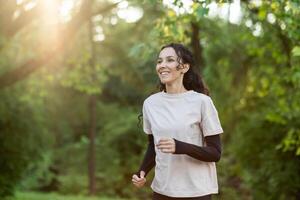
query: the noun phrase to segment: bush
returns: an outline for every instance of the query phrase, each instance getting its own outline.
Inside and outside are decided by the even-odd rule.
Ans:
[[[5,90],[0,93],[0,133],[1,131],[0,138],[0,197],[8,196],[13,194],[15,186],[18,184],[27,168],[29,163],[34,163],[39,158],[41,151],[45,145],[43,141],[43,128],[42,130],[43,123],[40,111],[39,109],[35,109],[29,104],[10,91],[10,93]]]

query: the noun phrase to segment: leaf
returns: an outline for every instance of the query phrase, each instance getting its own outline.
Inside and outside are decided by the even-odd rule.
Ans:
[[[300,56],[300,46],[295,46],[292,50],[292,55],[295,56]]]
[[[143,43],[139,43],[135,45],[129,50],[129,54],[127,54],[131,57],[138,57],[142,51],[142,49],[143,49],[145,45]]]
[[[208,14],[209,10],[209,8],[205,8],[205,7],[200,6],[196,9],[197,19],[199,20],[203,17]]]

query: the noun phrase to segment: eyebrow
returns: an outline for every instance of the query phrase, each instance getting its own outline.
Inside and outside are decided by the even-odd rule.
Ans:
[[[174,56],[168,56],[165,58],[177,58]],[[158,59],[163,59],[160,57],[158,57]]]

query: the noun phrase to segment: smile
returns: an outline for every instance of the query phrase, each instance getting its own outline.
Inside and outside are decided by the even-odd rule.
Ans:
[[[163,72],[159,72],[160,75],[167,75],[171,72],[161,71]]]

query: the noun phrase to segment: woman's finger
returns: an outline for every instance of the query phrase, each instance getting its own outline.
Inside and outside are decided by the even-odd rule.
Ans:
[[[160,147],[164,147],[173,146],[173,144],[160,144],[156,146]]]
[[[137,183],[133,182],[133,184],[137,187],[142,187],[145,183],[146,182]]]
[[[133,175],[132,180],[132,181],[136,182],[140,182],[144,181],[145,178],[140,178],[136,175]]]
[[[134,183],[137,183],[140,182],[134,179],[132,179],[133,184]]]
[[[138,186],[142,184],[142,183],[137,182],[133,182],[134,185]]]
[[[163,150],[163,153],[173,153],[175,151],[172,149],[167,149]]]
[[[162,145],[157,147],[159,149],[170,149],[174,147],[171,145]]]
[[[133,174],[132,178],[135,179],[139,179],[137,175],[135,174]]]
[[[174,145],[175,143],[173,139],[172,139],[168,141],[161,141],[156,145]]]
[[[136,181],[140,181],[144,178],[139,178],[135,173],[132,178],[136,180]]]
[[[164,141],[161,140],[157,143],[160,144],[172,144],[172,140],[162,140]]]

